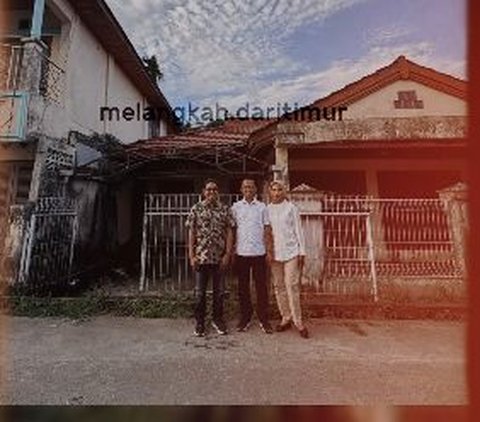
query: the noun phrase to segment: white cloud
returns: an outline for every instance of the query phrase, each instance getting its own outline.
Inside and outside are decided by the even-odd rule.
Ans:
[[[457,77],[464,78],[465,66],[465,61],[461,60],[457,61],[438,58],[432,45],[426,42],[415,44],[400,44],[395,46],[373,47],[362,57],[337,61],[332,62],[328,68],[268,83],[254,93],[245,93],[235,96],[213,96],[204,100],[203,104],[210,106],[216,102],[227,108],[234,110],[248,102],[250,107],[259,106],[264,108],[287,102],[292,108],[296,102],[300,105],[305,105],[325,96],[391,63],[400,55],[405,55],[408,59],[417,63],[452,75]]]
[[[403,38],[415,32],[412,28],[398,23],[394,23],[389,25],[375,28],[367,28],[364,32],[364,44],[368,46],[375,46],[384,45],[392,42],[399,41],[399,39]]]
[[[262,88],[265,79],[271,76],[290,77],[300,70],[301,65],[289,57],[285,48],[285,42],[296,29],[313,22],[320,24],[325,19],[340,11],[365,0],[201,0],[132,0],[128,2],[120,0],[108,0],[109,4],[135,45],[143,52],[157,55],[165,75],[162,87],[169,97],[180,98],[188,96],[198,98],[216,94],[252,91]]]
[[[465,60],[446,60],[430,42],[413,43],[405,41],[415,30],[397,23],[366,31],[362,43],[367,52],[358,57],[331,62],[327,68],[312,69],[310,63],[300,63],[292,59],[286,46],[290,36],[298,29],[312,23],[322,25],[323,21],[338,12],[366,0],[162,0],[107,0],[116,15],[140,53],[156,54],[165,76],[161,87],[174,106],[181,101],[191,101],[201,106],[214,106],[216,102],[233,110],[248,102],[252,106],[274,106],[278,103],[306,104],[324,96],[390,63],[401,54],[418,63],[458,77],[465,78]]]

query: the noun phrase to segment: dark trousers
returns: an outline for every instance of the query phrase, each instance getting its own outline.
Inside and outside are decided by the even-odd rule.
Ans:
[[[209,279],[212,278],[213,296],[213,306],[212,313],[213,321],[218,322],[223,321],[224,282],[224,274],[219,265],[217,264],[206,264],[198,266],[195,272],[195,296],[196,298],[194,311],[197,324],[205,324],[206,304],[206,292]]]
[[[263,323],[268,322],[268,293],[266,271],[266,264],[265,255],[259,256],[242,256],[236,255],[236,265],[238,277],[238,289],[241,317],[241,321],[249,321],[253,313],[250,290],[250,270],[252,272],[255,285],[256,297],[256,310],[259,321]]]

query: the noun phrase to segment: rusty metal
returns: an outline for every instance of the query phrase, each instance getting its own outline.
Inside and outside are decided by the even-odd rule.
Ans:
[[[47,197],[37,199],[26,225],[26,230],[24,235],[23,246],[17,282],[38,294],[47,293],[53,288],[60,287],[69,281],[74,257],[74,248],[78,227],[77,215],[74,201],[63,198],[53,198]]]

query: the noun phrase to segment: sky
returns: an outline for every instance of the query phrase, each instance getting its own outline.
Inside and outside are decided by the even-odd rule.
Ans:
[[[159,86],[173,108],[190,103],[200,107],[214,107],[215,103],[232,111],[247,104],[260,107],[274,106],[278,103],[307,104],[328,94],[390,63],[401,54],[420,64],[460,78],[466,79],[466,5],[464,0],[106,0],[139,54],[156,55],[164,76]]]

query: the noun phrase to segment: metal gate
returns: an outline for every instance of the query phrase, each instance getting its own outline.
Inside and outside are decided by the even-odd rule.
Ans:
[[[144,200],[144,211],[142,241],[140,287],[140,291],[154,290],[167,291],[177,291],[194,290],[193,273],[188,261],[186,218],[192,206],[200,200],[201,196],[197,194],[146,194]],[[235,201],[239,199],[240,195],[232,194],[220,194],[220,200],[224,203],[230,205]]]
[[[378,299],[378,282],[387,283],[395,279],[418,280],[461,279],[464,275],[461,264],[462,256],[458,256],[453,227],[455,223],[449,216],[448,206],[439,199],[386,199],[359,197],[343,197],[336,195],[316,195],[294,194],[293,199],[300,207],[307,246],[306,268],[304,272],[303,285],[318,293],[350,295],[370,295]]]
[[[44,197],[38,199],[34,205],[26,225],[24,236],[22,253],[18,278],[19,283],[38,294],[51,291],[51,289],[61,287],[68,281],[72,267],[74,252],[74,246],[77,233],[77,217],[74,201],[65,198],[51,197]]]
[[[352,211],[324,212],[302,211],[301,215],[306,247],[306,254],[305,265],[302,276],[302,285],[307,289],[319,293],[331,295],[344,295],[369,296],[377,300],[378,294],[371,216],[370,212]]]
[[[392,279],[397,277],[431,279],[464,277],[455,250],[451,224],[444,202],[436,199],[383,199],[360,197],[343,197],[336,195],[317,195],[308,197],[302,194],[292,193],[291,200],[299,207],[305,236],[307,253],[302,282],[304,290],[322,294],[367,296],[378,299],[378,282]],[[193,277],[188,260],[185,219],[190,209],[200,198],[197,194],[149,194],[145,196],[142,245],[140,290],[181,291],[193,289]],[[222,202],[229,204],[238,199],[240,195],[221,195]]]

